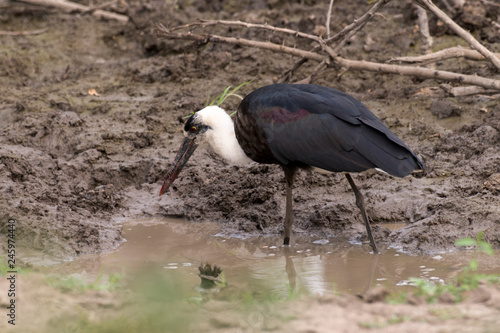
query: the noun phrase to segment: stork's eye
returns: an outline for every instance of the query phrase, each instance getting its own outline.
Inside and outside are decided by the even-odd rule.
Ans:
[[[194,126],[192,126],[189,131],[192,133],[195,133],[197,130],[198,129]]]

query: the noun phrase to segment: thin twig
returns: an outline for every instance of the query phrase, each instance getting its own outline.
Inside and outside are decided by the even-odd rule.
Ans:
[[[36,30],[16,31],[0,31],[0,35],[9,36],[17,36],[34,35],[38,35],[43,33],[47,31],[48,29],[49,28],[44,28],[42,29]]]
[[[457,14],[456,13],[455,9],[453,7],[447,0],[441,0],[441,2],[444,6],[445,8],[446,6],[446,10],[453,15]]]
[[[481,61],[481,60],[485,61],[486,60],[482,54],[475,50],[467,49],[459,46],[445,49],[432,53],[420,56],[410,57],[396,57],[389,60],[388,63],[395,62],[414,63],[423,65],[426,64],[453,58],[458,58],[462,57],[467,59]],[[500,57],[500,53],[495,53],[496,57]]]
[[[330,38],[330,26],[331,16],[334,0],[330,0],[329,6],[327,14],[326,25],[326,37],[329,38]]]
[[[334,53],[336,53],[337,54],[347,43],[350,39],[362,29],[364,28],[364,27],[368,22],[369,21],[365,21],[360,24],[356,26],[350,31],[346,34],[344,38],[333,48]]]
[[[468,32],[462,28],[456,23],[447,15],[436,6],[432,2],[431,0],[414,0],[421,4],[423,4],[432,12],[442,21],[458,35],[468,42],[470,46],[478,51],[489,61],[500,70],[500,58],[498,58],[490,51],[480,43]]]
[[[329,38],[325,41],[327,45],[329,45],[347,36],[350,32],[354,30],[358,31],[357,28],[365,24],[372,19],[375,14],[385,5],[392,0],[381,0],[376,2],[374,6],[370,10],[350,24],[343,29],[335,35]],[[302,58],[294,64],[291,69],[288,70],[282,74],[279,81],[282,82],[287,82],[291,76],[290,75],[310,59],[307,58]],[[311,49],[310,52],[316,52],[322,49],[320,45],[319,45]]]
[[[82,12],[80,15],[81,16],[82,16],[93,13],[94,12],[97,10],[106,8],[115,4],[119,1],[117,0],[111,0],[113,1],[106,2],[102,4],[95,6],[91,7],[87,10]]]
[[[376,13],[384,6],[392,0],[378,0],[375,4],[370,10],[359,18],[355,20],[351,24],[347,26],[338,33],[331,37],[326,40],[327,45],[330,45],[335,42],[345,37],[349,32],[366,23],[371,20]]]
[[[298,61],[289,69],[282,73],[278,81],[280,83],[284,83],[289,82],[294,72],[310,59],[303,57]]]
[[[295,82],[297,84],[310,84],[314,79],[317,75],[320,70],[327,64],[327,59],[325,59],[319,63],[314,69],[308,77],[299,81]]]

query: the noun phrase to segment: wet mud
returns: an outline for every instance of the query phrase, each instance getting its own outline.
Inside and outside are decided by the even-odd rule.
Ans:
[[[255,1],[250,4],[227,2],[152,2],[131,2],[128,11],[134,22],[125,25],[41,8],[22,10],[16,7],[0,12],[0,30],[30,30],[49,27],[45,33],[34,36],[1,37],[0,60],[0,233],[6,233],[8,217],[17,219],[17,241],[22,248],[59,258],[111,251],[123,241],[120,222],[145,217],[182,216],[193,222],[221,222],[224,235],[244,236],[281,233],[284,213],[284,178],[279,166],[268,165],[230,166],[207,149],[199,148],[167,194],[159,197],[159,189],[182,138],[183,117],[203,107],[208,96],[216,96],[226,88],[253,79],[251,84],[243,88],[243,95],[263,85],[274,83],[282,72],[292,66],[297,59],[261,50],[219,45],[196,46],[187,42],[159,40],[154,34],[156,21],[171,26],[188,23],[199,17],[208,18],[239,19],[257,23],[267,23],[312,33],[324,22],[324,2]],[[346,91],[361,100],[425,161],[428,170],[399,180],[373,171],[353,176],[364,195],[377,242],[413,253],[453,251],[456,238],[475,237],[480,230],[485,231],[485,240],[500,248],[500,102],[483,95],[449,98],[435,81],[388,75],[347,71],[340,76],[339,68],[330,68],[317,76],[315,83]],[[365,230],[351,190],[344,176],[299,172],[294,191],[294,235],[307,234],[366,242]],[[341,51],[347,57],[384,61],[394,56],[419,54],[419,37],[408,1],[392,3]],[[471,15],[464,17],[471,31],[493,51],[500,52],[500,43],[484,20],[498,20],[499,10],[474,11],[480,2],[471,1],[475,21]],[[339,2],[332,18],[338,30],[369,9],[365,0],[357,3]],[[455,68],[458,61],[465,72],[499,76],[487,62],[454,60],[439,63],[441,69]],[[462,42],[439,25],[433,25],[437,49]],[[258,34],[276,42],[290,40],[264,31],[241,30],[236,33],[249,37]],[[308,63],[295,74],[299,80],[307,75],[316,64]],[[405,227],[393,231],[379,223],[407,223]],[[235,110],[237,98],[227,100],[226,110]],[[308,41],[298,40],[298,45],[307,46]]]

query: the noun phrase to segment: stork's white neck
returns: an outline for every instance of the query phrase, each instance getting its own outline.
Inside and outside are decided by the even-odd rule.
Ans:
[[[198,117],[200,117],[201,122],[211,127],[205,134],[205,138],[217,154],[224,158],[228,162],[234,164],[246,164],[252,161],[244,152],[238,142],[235,134],[233,121],[229,115],[224,110],[217,106],[209,106],[197,112]]]

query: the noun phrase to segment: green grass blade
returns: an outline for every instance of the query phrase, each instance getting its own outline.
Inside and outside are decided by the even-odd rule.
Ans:
[[[217,106],[219,106],[224,102],[227,97],[226,95],[231,87],[232,86],[228,86],[220,96],[220,97],[217,103]]]
[[[205,106],[213,106],[217,100],[222,96],[220,95],[217,96],[210,102],[211,103]]]
[[[460,246],[464,247],[471,246],[476,246],[477,244],[477,243],[476,239],[470,238],[463,238],[458,240],[454,242],[455,246]]]
[[[241,100],[244,98],[240,95],[235,93],[244,86],[249,84],[254,80],[252,79],[250,80],[245,82],[230,90],[232,86],[230,86],[226,87],[222,94],[219,95],[210,101],[210,95],[207,96],[207,100],[206,101],[205,106],[212,106],[214,105],[221,106],[225,101],[228,97],[233,96],[238,98]],[[193,113],[189,115],[183,118],[187,118],[191,116],[195,112],[191,112]],[[232,117],[237,111],[234,111],[230,116]]]
[[[248,84],[252,82],[253,80],[254,79],[247,81],[241,84],[236,87],[226,95],[225,95],[229,89],[231,87],[226,88],[226,91],[224,92],[222,100],[218,101],[221,102],[217,105],[219,105],[224,102],[227,97],[232,96],[238,96],[238,97],[240,96],[235,94],[239,89]]]
[[[492,256],[494,255],[494,251],[492,245],[489,243],[483,241],[481,242],[480,242],[478,247],[480,251],[484,253]]]

